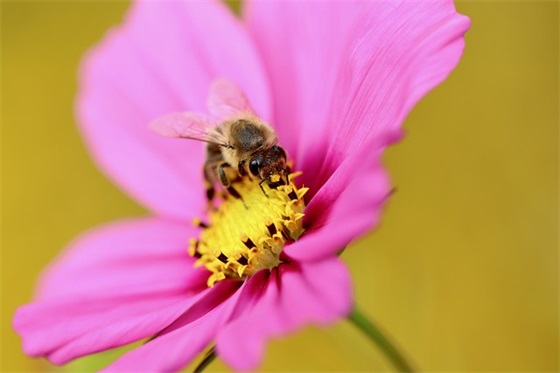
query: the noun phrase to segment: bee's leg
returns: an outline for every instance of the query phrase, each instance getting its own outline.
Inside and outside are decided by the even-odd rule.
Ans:
[[[212,211],[215,207],[213,202],[216,192],[214,185],[216,181],[215,172],[216,166],[216,162],[206,162],[203,169],[205,190],[206,190],[207,206],[207,211]]]
[[[223,162],[223,158],[220,150],[218,146],[214,144],[208,144],[206,151],[206,161],[203,168],[204,181],[208,206],[208,210],[212,210],[214,207],[213,202],[216,192],[214,187],[216,182],[216,169],[219,164]]]
[[[217,168],[219,180],[224,187],[228,191],[230,195],[237,199],[243,200],[240,194],[231,185],[230,181],[227,176],[225,170],[226,168],[231,167],[228,163],[225,162],[220,164]]]
[[[203,170],[204,172],[204,181],[206,193],[207,201],[210,207],[211,205],[212,207],[212,202],[214,198],[215,194],[215,190],[214,186],[213,177],[212,164],[206,163]]]
[[[238,164],[238,175],[239,177],[243,177],[248,175],[246,169],[245,170],[245,165],[246,161],[245,160],[241,160]]]

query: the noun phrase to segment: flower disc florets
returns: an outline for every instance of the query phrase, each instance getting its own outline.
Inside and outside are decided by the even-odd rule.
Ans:
[[[218,208],[210,212],[208,225],[198,221],[194,223],[204,228],[198,240],[190,239],[189,254],[197,258],[196,266],[204,266],[213,273],[208,280],[208,285],[213,286],[216,282],[227,278],[242,279],[250,276],[262,269],[275,268],[280,262],[280,255],[287,241],[296,240],[303,233],[302,220],[304,214],[305,204],[303,197],[309,188],[297,188],[293,182],[294,177],[299,174],[290,174],[288,178],[289,184],[271,188],[265,183],[260,187],[258,182],[245,177],[231,184],[242,198],[236,198],[228,194],[224,195]]]

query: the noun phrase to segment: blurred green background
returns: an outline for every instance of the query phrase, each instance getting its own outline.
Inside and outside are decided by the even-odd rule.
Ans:
[[[387,152],[385,159],[398,191],[391,199],[380,228],[352,246],[343,256],[354,274],[357,303],[395,337],[420,368],[427,371],[555,371],[559,370],[558,261],[558,2],[493,2],[458,2],[458,10],[473,19],[463,60],[447,81],[422,101],[406,121],[407,138]],[[143,210],[117,189],[93,166],[77,132],[73,116],[77,64],[86,49],[98,41],[109,26],[119,22],[128,4],[121,1],[5,1],[1,2],[2,144],[2,310],[1,369],[8,371],[54,370],[46,361],[26,358],[10,325],[14,308],[30,300],[38,274],[66,243],[83,230],[114,219],[143,214]],[[263,370],[288,371],[383,371],[392,369],[369,342],[346,321],[327,329],[310,328],[269,345]],[[115,356],[115,352],[75,362],[67,370],[96,370]],[[211,369],[227,369],[219,361]]]

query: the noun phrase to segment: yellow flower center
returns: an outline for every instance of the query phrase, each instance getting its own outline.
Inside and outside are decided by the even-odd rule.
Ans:
[[[212,272],[207,285],[211,287],[217,282],[227,278],[244,279],[263,269],[275,268],[280,262],[280,255],[286,242],[296,240],[303,232],[302,222],[305,206],[303,197],[309,188],[297,188],[292,181],[299,173],[289,174],[289,184],[271,188],[266,183],[262,183],[263,191],[257,181],[244,177],[232,184],[242,199],[236,198],[228,194],[223,196],[221,204],[209,213],[209,221],[207,225],[195,218],[195,224],[204,228],[198,240],[191,239],[189,245],[189,254],[197,258],[196,267],[204,266]]]

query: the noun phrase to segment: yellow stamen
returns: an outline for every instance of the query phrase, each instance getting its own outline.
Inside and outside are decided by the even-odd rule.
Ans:
[[[218,209],[210,212],[208,225],[201,223],[201,219],[195,219],[194,224],[204,229],[198,240],[191,239],[189,245],[189,254],[197,258],[195,266],[204,266],[213,273],[208,280],[208,286],[213,286],[216,282],[229,278],[242,279],[250,276],[262,269],[277,267],[280,262],[280,255],[287,240],[296,240],[303,232],[302,222],[305,206],[303,197],[309,188],[297,188],[292,181],[299,173],[289,175],[289,184],[271,188],[265,183],[261,184],[265,192],[264,194],[257,182],[246,177],[231,184],[243,199],[237,199],[229,195],[225,197]]]

